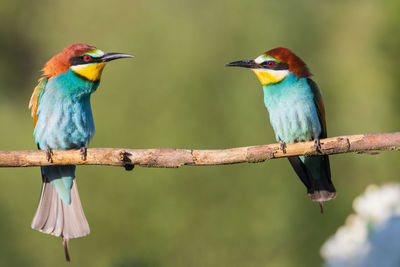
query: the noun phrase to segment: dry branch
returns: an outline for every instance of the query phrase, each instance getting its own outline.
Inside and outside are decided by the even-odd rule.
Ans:
[[[287,144],[286,153],[281,150],[279,144],[274,144],[215,150],[162,149],[135,149],[113,148],[92,148],[87,150],[87,159],[83,160],[79,150],[53,150],[54,154],[52,158],[53,162],[48,162],[44,151],[37,150],[31,151],[0,151],[0,167],[23,167],[57,165],[95,165],[126,166],[139,165],[145,167],[178,167],[184,165],[214,165],[243,163],[247,162],[252,163],[260,162],[271,159],[278,158],[301,155],[314,155],[347,153],[351,152],[364,153],[369,153],[380,150],[400,150],[400,132],[390,133],[356,135],[327,138],[321,140],[321,148],[318,152],[313,141]]]

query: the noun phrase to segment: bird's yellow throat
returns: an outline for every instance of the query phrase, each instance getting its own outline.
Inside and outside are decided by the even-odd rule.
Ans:
[[[253,69],[251,70],[255,73],[262,85],[267,85],[273,83],[277,83],[281,81],[287,76],[289,72],[286,70],[275,70],[257,69]]]
[[[91,81],[99,81],[101,77],[101,75],[105,65],[105,63],[95,63],[97,64],[92,64],[80,65],[72,66],[71,68],[74,72],[83,77]]]

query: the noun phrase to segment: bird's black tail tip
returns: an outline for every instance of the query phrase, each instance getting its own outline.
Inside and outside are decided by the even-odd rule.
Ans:
[[[323,202],[322,201],[320,202],[319,203],[321,213],[322,215],[324,211],[323,208]]]
[[[63,245],[65,254],[66,261],[69,262],[70,262],[70,258],[69,254],[68,243],[69,239],[65,238],[64,237],[62,241]]]

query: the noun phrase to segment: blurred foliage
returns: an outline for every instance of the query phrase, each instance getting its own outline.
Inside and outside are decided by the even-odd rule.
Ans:
[[[0,149],[36,149],[32,135],[33,125],[27,105],[41,68],[46,61],[71,43],[84,42],[92,44],[105,51],[133,53],[137,58],[110,63],[105,69],[101,85],[92,98],[97,133],[90,147],[120,147],[139,148],[162,147],[211,149],[271,143],[274,139],[263,102],[261,86],[249,70],[225,68],[224,63],[236,60],[254,58],[267,50],[280,45],[290,48],[307,62],[323,92],[327,115],[329,136],[375,132],[399,131],[400,102],[399,49],[400,2],[396,0],[337,1],[297,0],[277,1],[188,0],[82,1],[37,1],[1,0],[0,7],[0,121],[2,127]],[[183,167],[179,169],[148,169],[137,167],[131,173],[119,168],[99,166],[81,166],[76,170],[81,198],[91,229],[91,236],[70,241],[72,262],[69,266],[129,266],[144,267],[179,266],[321,266],[319,248],[328,237],[334,233],[351,211],[352,200],[369,184],[399,180],[399,153],[386,152],[377,156],[345,154],[331,157],[332,174],[338,193],[337,199],[326,204],[325,214],[321,216],[317,205],[307,199],[304,188],[286,160],[276,160],[261,164],[247,164],[213,167]],[[60,239],[29,229],[36,208],[41,186],[39,168],[5,168],[0,170],[0,235],[0,266],[66,266]]]

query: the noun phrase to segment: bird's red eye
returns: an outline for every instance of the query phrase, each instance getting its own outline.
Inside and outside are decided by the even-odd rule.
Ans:
[[[83,58],[85,62],[89,62],[91,60],[91,56],[87,55],[86,54]]]
[[[270,67],[274,66],[275,62],[271,61],[268,61],[267,65]]]

